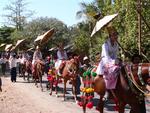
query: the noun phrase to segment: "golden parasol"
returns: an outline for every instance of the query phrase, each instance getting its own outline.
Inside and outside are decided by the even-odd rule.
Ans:
[[[10,51],[10,49],[11,49],[13,45],[11,44],[7,44],[5,48],[5,51]]]
[[[3,43],[0,45],[0,48],[5,46],[7,44]]]
[[[20,41],[19,39],[14,47],[15,50],[17,48],[25,42],[25,39],[21,39]]]
[[[116,17],[117,17],[118,13],[115,14],[106,16],[103,17],[103,18],[96,22],[96,24],[91,34],[91,37],[98,31],[103,27],[108,24]]]
[[[11,51],[13,51],[17,48],[14,46],[12,46],[10,50]]]
[[[27,51],[33,51],[35,49],[31,47],[32,48],[27,49]]]
[[[49,51],[53,51],[57,50],[57,47],[53,47],[48,50]]]
[[[54,29],[53,28],[51,29],[42,35],[38,36],[34,41],[36,43],[40,43],[41,45],[47,43],[52,36],[54,32]]]

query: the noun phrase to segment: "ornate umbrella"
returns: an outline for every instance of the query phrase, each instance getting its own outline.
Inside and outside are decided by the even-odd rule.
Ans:
[[[12,46],[10,50],[11,51],[13,51],[17,48],[14,46]]]
[[[3,43],[0,45],[0,48],[5,46],[7,44]]]
[[[10,49],[11,49],[13,45],[11,44],[7,44],[5,48],[5,51],[10,51]]]
[[[25,42],[25,39],[21,39],[20,41],[19,39],[13,49],[15,50],[17,48]]]
[[[26,51],[33,51],[35,49],[31,47],[32,48],[30,48]]]
[[[51,29],[42,35],[38,36],[34,41],[36,43],[40,43],[41,45],[47,43],[52,36],[54,32],[54,29],[53,28]]]
[[[91,34],[91,37],[98,31],[103,27],[110,23],[118,14],[119,13],[116,14],[105,16],[103,18],[96,22],[96,24]]]
[[[53,47],[48,50],[49,51],[53,51],[57,50],[57,47]]]

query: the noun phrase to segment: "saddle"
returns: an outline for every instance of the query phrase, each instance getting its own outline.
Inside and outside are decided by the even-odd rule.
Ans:
[[[59,68],[59,72],[61,75],[66,64],[66,61],[63,61],[60,66]]]

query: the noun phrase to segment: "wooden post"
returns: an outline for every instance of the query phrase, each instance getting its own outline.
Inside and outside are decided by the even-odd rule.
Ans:
[[[138,0],[138,13],[139,11],[138,16],[138,43],[139,51],[139,55],[141,55],[141,14],[140,16],[141,12],[141,0]]]

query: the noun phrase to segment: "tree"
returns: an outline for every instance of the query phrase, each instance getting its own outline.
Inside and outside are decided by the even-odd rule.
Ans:
[[[3,9],[8,11],[8,14],[4,15],[2,15],[8,19],[7,24],[12,26],[16,26],[14,27],[18,30],[22,30],[24,25],[26,24],[27,18],[31,17],[33,15],[33,11],[27,10],[26,9],[27,3],[25,3],[25,0],[15,0],[14,2],[10,2],[12,3],[8,5]]]
[[[81,10],[76,14],[83,14],[87,16],[86,21],[94,23],[95,21],[90,17],[94,17],[93,14],[96,14],[96,11],[99,11],[101,15],[99,19],[104,16],[107,15],[117,13],[119,13],[118,18],[114,20],[112,24],[116,27],[119,33],[120,41],[121,45],[126,49],[131,51],[130,52],[134,54],[136,52],[133,50],[138,49],[138,26],[138,17],[137,4],[137,0],[97,0],[93,0],[93,2],[88,4],[82,3]],[[150,43],[148,39],[149,39],[149,29],[150,31],[149,23],[144,20],[150,20],[150,16],[148,15],[150,11],[149,6],[150,0],[142,0],[141,5],[141,15],[143,15],[143,16],[141,24],[142,29],[141,34],[142,32],[142,40],[141,38],[142,45],[142,49],[149,58],[150,60],[150,52],[149,47]],[[106,37],[106,33],[102,30],[98,32],[102,34],[99,34],[96,35],[92,38],[95,38],[99,36],[97,35],[101,35],[98,37],[105,37]],[[93,9],[97,9],[98,10],[93,10]],[[102,42],[103,40],[99,41]],[[95,43],[94,45],[96,45]]]
[[[8,43],[12,42],[11,37],[11,33],[14,32],[15,29],[11,27],[4,26],[0,28],[0,42],[3,43]]]
[[[61,43],[59,42],[64,42],[66,46],[70,41],[71,39],[70,31],[67,27],[67,25],[66,25],[61,21],[55,18],[41,17],[39,18],[37,18],[29,22],[25,25],[23,30],[21,31],[17,31],[16,29],[16,31],[12,33],[11,37],[15,42],[19,39],[27,39],[25,40],[29,42],[28,43],[27,46],[32,47],[33,47],[37,44],[34,43],[34,41],[37,37],[37,36],[41,35],[47,31],[53,28],[55,29],[55,33],[54,34],[48,43],[44,45],[43,46],[42,48],[47,50],[47,52],[49,48],[56,46],[56,44]]]

